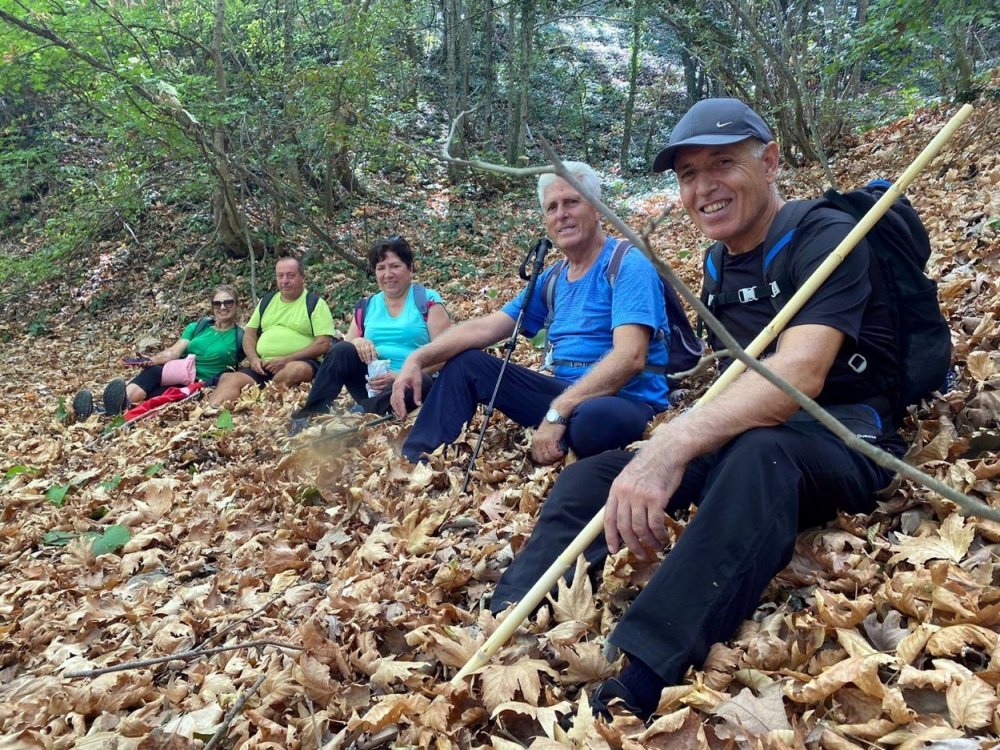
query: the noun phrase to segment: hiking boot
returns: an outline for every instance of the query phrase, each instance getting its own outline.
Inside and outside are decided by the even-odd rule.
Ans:
[[[120,414],[129,406],[126,395],[126,384],[124,379],[117,378],[110,381],[106,386],[103,393],[103,401],[105,412],[108,416],[116,416]]]
[[[609,706],[613,700],[617,699],[621,701],[621,707],[645,721],[651,715],[642,711],[638,706],[638,701],[630,689],[623,684],[619,679],[613,677],[602,682],[594,692],[590,702],[591,708],[595,715],[601,715],[611,721],[611,712]]]
[[[309,427],[311,418],[307,417],[292,418],[288,433],[288,437],[294,437]]]
[[[74,397],[72,403],[73,411],[77,421],[84,421],[90,417],[94,411],[94,405],[92,393],[89,389],[81,389]]]

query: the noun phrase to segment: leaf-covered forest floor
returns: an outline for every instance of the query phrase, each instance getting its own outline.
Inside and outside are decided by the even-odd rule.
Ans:
[[[359,748],[390,747],[824,747],[994,747],[999,736],[1000,524],[964,517],[925,490],[906,482],[869,517],[848,517],[802,536],[796,556],[731,643],[716,645],[704,667],[666,691],[651,727],[619,716],[610,726],[593,722],[579,698],[612,669],[601,654],[606,635],[650,570],[623,553],[608,561],[595,592],[584,575],[541,611],[482,671],[458,689],[447,682],[497,624],[481,605],[500,572],[525,540],[558,470],[534,467],[526,455],[526,434],[497,414],[468,494],[459,489],[478,426],[425,467],[410,468],[396,455],[404,426],[392,424],[364,430],[353,438],[285,449],[288,416],[306,391],[248,395],[234,408],[232,426],[190,401],[107,437],[100,416],[78,424],[57,418],[57,398],[120,374],[116,359],[146,343],[169,344],[181,321],[202,315],[205,293],[181,284],[182,266],[147,274],[122,239],[103,243],[91,259],[89,296],[113,287],[117,303],[88,315],[72,302],[46,337],[25,335],[29,303],[5,320],[2,420],[4,476],[0,494],[0,748],[201,748],[243,696],[248,699],[225,729],[224,747]],[[910,415],[911,462],[971,495],[997,506],[1000,434],[999,354],[1000,104],[986,101],[910,191],[936,242],[931,268],[954,332],[957,387]],[[437,249],[421,280],[442,291],[456,319],[494,309],[518,288],[514,269],[538,224],[535,206],[523,199],[521,233],[497,231],[488,259],[461,241]],[[843,186],[900,174],[950,114],[929,109],[860,137],[833,165]],[[694,285],[702,241],[680,216],[659,226],[653,244]],[[427,248],[435,214],[455,210],[459,200],[440,188],[427,196],[425,217],[380,215]],[[785,172],[782,188],[788,197],[814,195],[824,183],[818,169]],[[646,193],[626,219],[639,228],[662,208],[664,195]],[[94,676],[70,677],[72,673],[192,652],[201,653]],[[569,737],[553,726],[558,716],[580,711]],[[120,529],[131,537],[122,549],[98,555]],[[538,354],[523,342],[515,356],[531,363]],[[211,272],[207,260],[192,273]]]

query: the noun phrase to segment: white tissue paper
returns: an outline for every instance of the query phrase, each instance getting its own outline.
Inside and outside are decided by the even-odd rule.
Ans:
[[[390,360],[386,359],[376,359],[368,364],[368,368],[367,385],[366,389],[369,397],[375,396],[380,391],[375,391],[369,386],[372,379],[389,371]]]

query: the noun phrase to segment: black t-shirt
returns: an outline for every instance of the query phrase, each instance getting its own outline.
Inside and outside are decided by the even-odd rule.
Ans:
[[[805,324],[819,324],[837,329],[845,335],[845,341],[828,375],[822,392],[816,400],[825,405],[866,402],[881,396],[888,396],[898,370],[896,344],[886,290],[880,275],[878,262],[872,259],[868,245],[862,240],[788,324],[787,328]],[[804,284],[811,274],[836,247],[855,225],[853,219],[836,209],[819,208],[810,212],[797,230],[794,241],[782,251],[791,289],[782,291],[785,302]],[[720,306],[715,314],[742,346],[747,346],[774,317],[775,309],[770,299],[760,299],[752,302]],[[762,244],[752,251],[737,255],[722,252],[722,266],[719,270],[719,293],[725,293],[765,284],[763,260],[764,248]],[[859,373],[849,363],[859,366],[863,360],[866,364],[865,372]],[[764,354],[775,350],[773,342]]]

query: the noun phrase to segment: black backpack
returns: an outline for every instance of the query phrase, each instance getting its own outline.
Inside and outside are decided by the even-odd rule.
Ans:
[[[234,326],[235,334],[235,361],[237,366],[246,357],[243,349],[244,330],[240,325]],[[195,339],[200,334],[210,326],[214,324],[214,318],[211,316],[205,316],[200,319],[196,325],[192,333],[191,340]]]
[[[688,371],[697,364],[704,352],[704,342],[696,336],[685,314],[679,298],[668,280],[660,276],[664,293],[664,304],[670,331],[666,332],[668,355],[667,367],[647,365],[645,371],[666,376],[671,389],[677,388],[679,381],[670,374]],[[547,314],[543,328],[548,329],[554,315],[555,305],[555,288],[558,277],[568,262],[564,257],[555,266],[552,272],[548,275],[543,291],[543,297],[547,310]],[[605,273],[607,280],[613,291],[624,255],[634,247],[628,240],[622,239],[616,245]],[[660,338],[665,337],[665,332],[659,330],[655,335]]]
[[[260,300],[258,304],[259,316],[259,331],[263,332],[263,321],[264,313],[267,307],[273,299],[279,292],[277,291],[271,291],[264,295]],[[318,295],[312,292],[307,292],[306,298],[307,314],[309,321],[311,334],[315,336],[312,319],[312,315],[318,303],[319,299]]]
[[[936,282],[928,278],[924,271],[931,252],[928,233],[919,216],[908,200],[903,197],[898,199],[867,234],[866,239],[879,265],[880,275],[885,285],[897,343],[899,370],[892,382],[880,384],[891,392],[897,416],[935,390],[944,390],[951,362],[951,329],[940,311]],[[810,211],[818,207],[835,208],[859,221],[881,197],[891,184],[884,180],[874,180],[863,188],[844,193],[831,189],[820,199],[788,202],[779,212],[765,238],[764,269],[765,285],[717,295],[712,286],[718,282],[716,269],[721,268],[723,245],[714,243],[706,254],[703,300],[713,312],[718,306],[769,298],[775,310],[779,310],[795,291],[787,274],[787,257],[793,250],[796,229]],[[856,372],[864,372],[866,362],[861,352],[854,352],[848,361]]]
[[[429,312],[429,305],[426,288],[420,284],[412,282],[413,292],[413,300],[417,309],[426,322]],[[354,318],[359,336],[364,336],[364,322],[368,305],[371,299],[371,295],[359,299],[356,304],[354,314]]]

